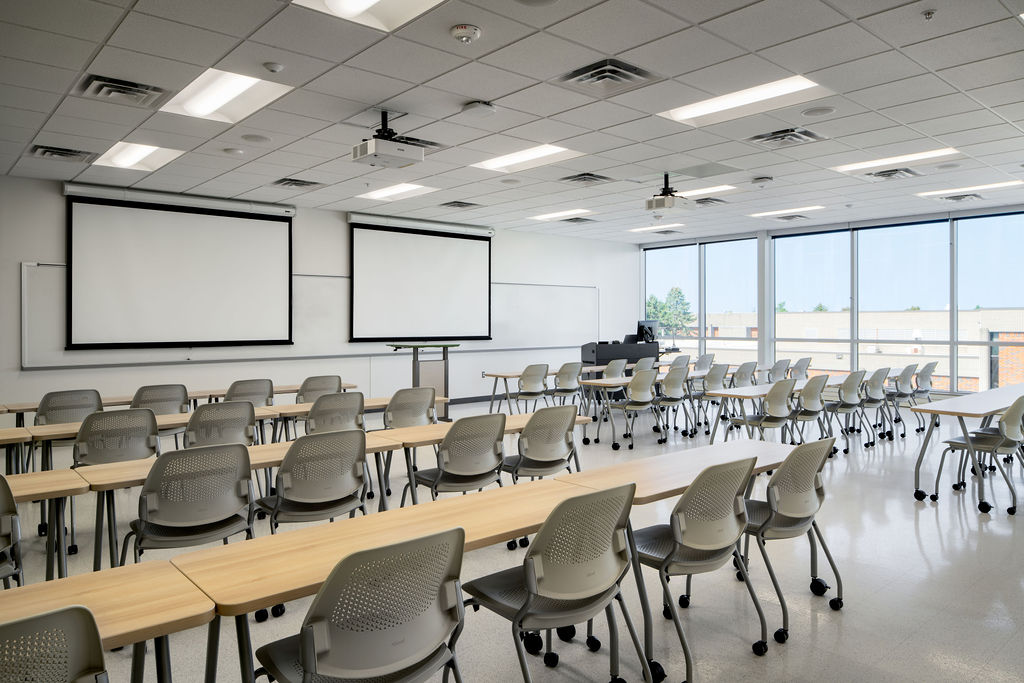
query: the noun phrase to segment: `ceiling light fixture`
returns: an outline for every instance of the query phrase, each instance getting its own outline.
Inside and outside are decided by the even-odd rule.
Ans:
[[[203,117],[219,109],[259,82],[256,78],[228,72],[221,72],[219,75],[182,105],[185,110],[190,114],[197,117]]]
[[[162,148],[157,146],[120,141],[116,143],[92,163],[101,166],[113,167],[126,170],[136,170],[149,172],[154,171],[183,154],[185,151]]]
[[[116,153],[112,155],[110,162],[115,166],[125,168],[133,166],[156,151],[159,148],[155,146],[132,143],[124,143],[123,147]]]
[[[845,173],[883,166],[895,166],[906,163],[959,154],[959,151],[953,148],[943,148],[927,151],[873,160],[842,165],[833,168],[832,170]]]
[[[660,114],[681,123],[692,125],[699,125],[698,119],[713,114],[781,97],[817,87],[816,83],[802,76],[794,76],[788,78],[768,83],[676,108]]]
[[[752,214],[748,217],[767,217],[779,215],[795,214],[798,213],[824,209],[827,207],[819,205],[814,205],[789,209],[769,211]]]
[[[650,226],[630,229],[629,232],[643,232],[674,228],[679,227],[684,227],[685,224],[679,223],[668,223],[670,224],[656,225]]]
[[[573,209],[571,210],[567,210],[530,217],[533,220],[540,220],[542,221],[555,220],[572,216],[591,213],[591,211],[586,209]]]
[[[676,196],[687,198],[714,194],[738,189],[734,186],[728,185],[720,185],[711,187],[697,189],[679,192],[676,193]]]
[[[487,160],[472,165],[473,167],[502,172],[514,172],[579,156],[581,153],[555,145],[545,144]]]
[[[288,0],[293,5],[298,5],[327,15],[356,23],[386,32],[394,31],[441,3],[444,0]]]
[[[176,114],[230,123],[237,123],[294,88],[289,86],[249,76],[210,68],[201,74],[163,106],[160,111]]]
[[[393,201],[429,193],[437,190],[437,188],[432,188],[410,183],[402,183],[356,196],[359,198],[384,201]]]
[[[353,18],[363,13],[379,2],[379,0],[325,0],[325,3],[332,13],[340,17],[347,19]]]
[[[1000,189],[1024,185],[1024,180],[1014,180],[1002,182],[943,190],[929,191],[915,194],[919,197],[927,197],[944,195],[957,194],[988,190]]]

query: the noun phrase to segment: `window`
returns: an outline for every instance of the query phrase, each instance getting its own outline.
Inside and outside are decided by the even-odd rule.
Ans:
[[[696,245],[645,250],[646,265],[645,270],[646,319],[659,320],[659,339],[664,347],[678,347],[682,353],[697,354],[698,347],[699,260],[697,244]]]
[[[774,240],[775,304],[775,336],[780,339],[849,339],[850,325],[850,231],[781,237]],[[791,353],[782,353],[781,344],[776,347],[777,357],[789,357]],[[849,356],[848,344],[845,355]]]
[[[705,244],[705,284],[706,325],[705,334],[707,338],[729,338],[754,339],[758,338],[757,319],[758,271],[756,239],[731,241]]]

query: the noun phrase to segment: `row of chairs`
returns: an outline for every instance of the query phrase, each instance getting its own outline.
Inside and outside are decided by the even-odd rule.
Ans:
[[[610,634],[610,680],[619,683],[617,630],[613,605],[617,603],[647,680],[663,680],[666,672],[643,649],[622,597],[621,585],[633,565],[628,526],[635,487],[634,483],[567,499],[552,510],[520,565],[460,584],[465,534],[458,528],[421,538],[351,554],[340,561],[317,592],[297,634],[260,647],[255,654],[262,666],[257,675],[292,683],[323,677],[421,682],[441,670],[461,681],[455,648],[465,625],[465,606],[486,609],[509,621],[524,681],[532,681],[525,652],[540,654],[543,632],[547,633],[546,665],[557,666],[558,655],[551,651],[551,630],[571,639],[575,625],[605,614]],[[740,538],[755,538],[781,604],[783,625],[773,635],[780,644],[789,639],[789,612],[765,546],[766,541],[807,535],[811,545],[811,592],[821,596],[830,588],[817,574],[817,543],[822,546],[837,581],[837,596],[829,602],[834,611],[843,607],[841,578],[815,519],[825,497],[820,471],[833,442],[826,440],[797,447],[770,478],[766,501],[749,499],[748,485],[756,460],[751,458],[709,467],[698,476],[677,503],[666,524],[640,529],[634,534],[640,564],[657,570],[662,584],[665,616],[672,620],[686,659],[686,680],[693,680],[692,657],[668,583],[672,576],[687,576],[686,591],[677,601],[682,608],[689,606],[692,575],[718,570],[731,559],[757,610],[762,635],[752,648],[760,656],[768,650],[765,616],[749,579],[747,552],[740,553]],[[72,607],[0,625],[0,647],[5,653],[5,667],[18,679],[39,674],[40,660],[53,670],[44,672],[59,680],[105,680],[102,649],[94,620],[84,607]],[[50,657],[54,639],[64,644],[62,657]],[[594,652],[602,645],[591,633],[587,645]]]

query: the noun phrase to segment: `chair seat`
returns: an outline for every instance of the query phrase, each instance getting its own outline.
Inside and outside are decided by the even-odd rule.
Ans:
[[[766,530],[763,536],[767,539],[783,539],[796,537],[804,534],[814,520],[814,517],[800,518],[786,517],[779,515],[775,519],[772,527]],[[764,501],[746,499],[745,504],[748,521],[745,533],[756,535],[761,526],[765,524],[771,516],[771,509],[768,503]]]
[[[820,417],[820,411],[808,410],[795,410],[790,414],[790,419],[800,421],[813,421]]]
[[[276,522],[303,522],[316,521],[338,517],[361,507],[363,502],[358,495],[354,494],[341,499],[314,503],[301,502],[284,499],[280,499],[275,495],[264,497],[256,501],[256,505],[269,514],[273,513],[276,503],[277,507]]]
[[[614,402],[610,404],[610,407],[628,411],[642,411],[651,408],[653,402],[642,402],[622,401],[620,402]]]
[[[663,396],[655,399],[654,404],[660,407],[674,407],[680,405],[686,401],[686,397],[675,397]]]
[[[747,425],[755,427],[780,427],[786,424],[790,417],[778,417],[761,413],[756,413],[742,417],[730,417],[730,422],[733,424]]]
[[[578,388],[553,388],[545,391],[545,394],[552,396],[570,396],[575,394],[578,392]]]
[[[885,399],[864,399],[862,402],[862,407],[865,409],[880,408],[884,406],[886,402]]]
[[[825,409],[830,412],[837,413],[851,413],[859,408],[859,404],[850,404],[837,401],[826,403]]]
[[[1017,442],[1004,439],[996,430],[996,433],[984,433],[976,432],[972,434],[971,442],[975,450],[979,451],[1003,453],[1012,453],[1017,450],[1019,445]],[[967,446],[966,439],[962,436],[957,436],[944,441],[945,444],[956,450],[966,450]]]
[[[10,547],[0,549],[0,552],[3,552],[3,558],[0,562],[0,579],[6,579],[18,575],[18,570],[13,559],[10,555]]]
[[[303,683],[304,673],[300,663],[300,637],[295,635],[263,645],[255,652],[258,660],[276,680],[285,683]],[[441,644],[438,649],[421,662],[413,666],[394,673],[364,678],[338,678],[316,674],[312,674],[312,682],[317,683],[420,683],[430,680],[433,676],[452,656],[446,644]]]
[[[556,474],[568,468],[568,461],[563,459],[552,461],[539,461],[528,458],[516,456],[511,456],[503,459],[501,468],[503,472],[514,473],[518,476],[543,476]]]
[[[137,519],[131,522],[130,527],[141,541],[140,548],[146,549],[167,548],[177,548],[204,544],[220,540],[248,529],[248,521],[244,515],[238,514],[225,520],[204,525],[189,527],[175,527],[143,522]]]
[[[679,575],[701,573],[715,570],[724,564],[732,555],[735,546],[717,550],[704,550],[681,546],[677,551],[671,527],[665,523],[640,529],[634,532],[638,556],[641,563],[654,568],[660,568],[666,557],[676,551],[668,570],[670,575]]]
[[[438,468],[430,468],[426,469],[420,469],[414,472],[414,478],[417,484],[432,487],[439,474],[440,478],[435,489],[440,492],[458,492],[475,490],[500,481],[499,473],[495,472],[490,472],[480,475],[472,476],[456,475],[445,472],[440,472]]]
[[[517,614],[526,602],[528,595],[523,567],[518,566],[479,578],[463,585],[463,591],[472,596],[484,607],[511,621],[515,620]],[[601,611],[614,597],[618,591],[618,586],[614,585],[599,597],[579,600],[565,600],[537,597],[533,600],[530,611],[523,620],[521,627],[528,630],[555,628],[584,622]]]

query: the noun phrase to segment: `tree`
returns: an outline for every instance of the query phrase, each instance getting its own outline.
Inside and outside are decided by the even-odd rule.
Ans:
[[[646,304],[646,318],[649,320],[656,320],[663,325],[666,314],[666,307],[665,302],[661,301],[658,297],[652,294],[648,298]]]
[[[820,302],[814,306],[812,310],[815,312],[826,312],[830,309],[822,303]]]
[[[913,305],[904,310],[911,311],[920,311],[922,307],[915,305]]]
[[[673,343],[677,334],[686,335],[688,329],[695,321],[695,317],[690,309],[690,304],[679,287],[672,287],[667,294],[665,302],[665,316],[662,320],[662,324],[672,331]]]
[[[776,306],[776,313],[785,313],[789,311],[786,308],[786,301],[779,301]]]

